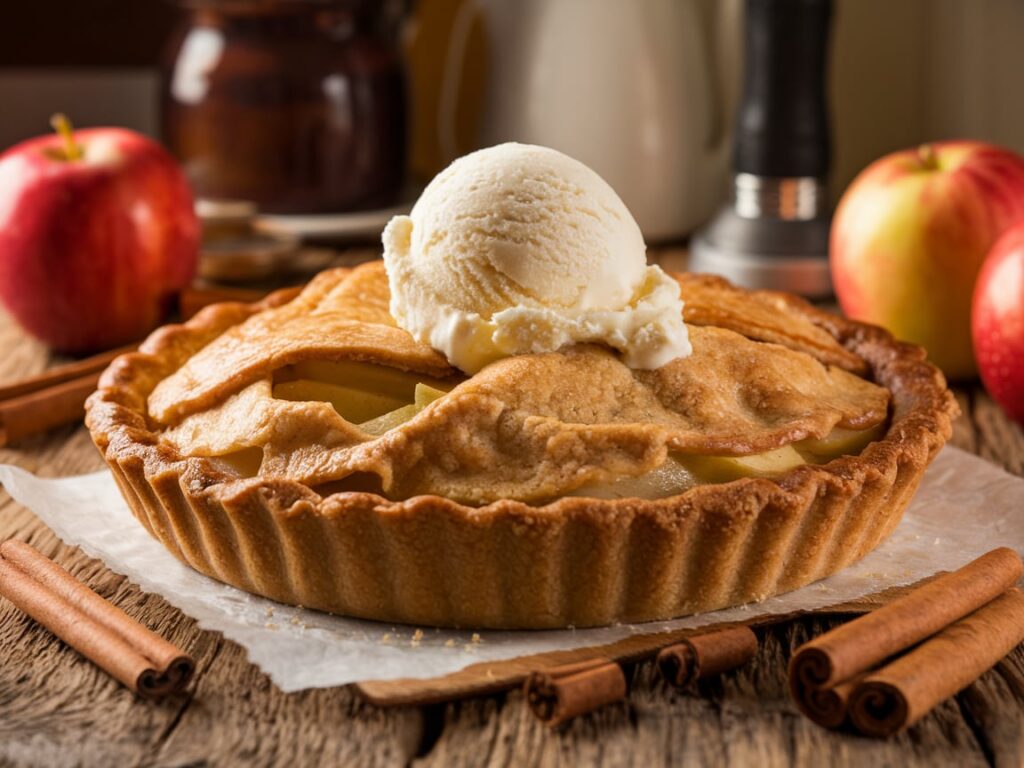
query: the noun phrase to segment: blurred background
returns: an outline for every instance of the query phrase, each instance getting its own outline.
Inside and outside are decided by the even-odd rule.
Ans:
[[[835,0],[828,90],[834,143],[831,189],[834,198],[867,163],[889,151],[941,137],[971,136],[1024,152],[1024,101],[1018,97],[1024,65],[1024,3],[1015,0]],[[58,108],[72,116],[78,126],[114,124],[128,126],[154,136],[161,136],[161,68],[173,67],[177,42],[197,9],[229,10],[240,2],[173,3],[160,0],[54,0],[44,3],[13,3],[5,9],[6,21],[0,28],[0,99],[5,117],[0,123],[0,148],[45,131],[51,114]],[[450,159],[438,143],[436,110],[460,0],[417,0],[409,2],[366,2],[400,49],[407,68],[411,62],[410,165],[421,182]],[[725,123],[735,110],[741,70],[743,3],[738,0],[676,0],[680,6],[692,6],[694,22],[700,25],[698,45],[720,60],[721,73],[702,72],[720,93]],[[459,153],[474,145],[470,123],[478,119],[485,79],[486,44],[478,28],[461,65],[462,93],[457,95]],[[616,45],[627,46],[618,28],[605,29],[610,38],[584,50],[596,62],[612,58]],[[534,10],[535,2],[507,3],[513,16]],[[693,43],[682,30],[678,40],[664,34],[665,44]],[[298,0],[253,4],[286,9]],[[326,2],[307,6],[350,6],[359,4]],[[595,79],[590,86],[597,92],[605,86]],[[626,4],[642,9],[644,1]],[[583,2],[581,12],[592,13]],[[482,2],[488,8],[501,3]]]
[[[830,184],[836,194],[872,159],[919,141],[967,135],[1024,151],[1024,99],[1017,97],[1024,68],[1024,2],[1009,0],[836,0],[828,87],[834,134],[834,168]],[[123,125],[160,137],[161,67],[171,67],[175,41],[188,21],[189,9],[227,7],[233,3],[173,3],[160,0],[52,0],[46,3],[11,3],[0,31],[0,103],[4,103],[0,147],[44,132],[55,108],[74,117],[77,126]],[[444,68],[442,59],[450,42],[460,0],[417,0],[411,3],[375,2],[407,60],[414,63],[411,124],[414,168],[421,180],[443,164],[434,121]],[[725,121],[731,123],[740,80],[742,4],[739,0],[700,0],[693,5],[703,44],[722,59],[723,109]],[[483,45],[475,38],[467,67],[477,67],[476,72],[461,72],[470,92],[462,94],[463,101],[481,100]],[[468,127],[479,104],[463,103],[458,151],[464,151],[473,144]],[[595,59],[607,58],[616,40],[589,51]],[[296,0],[281,0],[270,5],[289,6]],[[628,5],[644,7],[646,0]]]

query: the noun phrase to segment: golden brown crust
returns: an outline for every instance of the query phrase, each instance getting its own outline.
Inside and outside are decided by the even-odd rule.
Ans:
[[[676,274],[684,301],[684,318],[688,324],[725,328],[739,332],[752,339],[775,343],[813,355],[822,362],[862,375],[868,371],[865,361],[843,346],[824,328],[820,327],[805,310],[813,308],[791,295],[767,290],[749,291],[738,288],[721,277],[703,274]]]
[[[323,497],[302,483],[284,479],[235,480],[207,458],[183,456],[160,439],[146,416],[146,396],[190,356],[186,354],[266,307],[213,306],[187,325],[163,328],[136,353],[117,359],[89,402],[87,422],[135,514],[171,551],[209,576],[279,600],[367,618],[426,624],[492,627],[554,627],[664,618],[757,599],[820,579],[866,554],[895,527],[929,460],[948,438],[956,406],[940,374],[917,348],[897,343],[885,331],[823,313],[797,299],[783,296],[777,308],[824,330],[848,352],[864,362],[874,380],[892,393],[892,419],[886,434],[858,456],[840,458],[822,466],[803,466],[775,480],[749,479],[696,488],[662,500],[563,498],[541,507],[508,500],[473,508],[435,495],[392,502],[372,493],[337,493]]]
[[[372,476],[388,499],[431,494],[475,505],[508,498],[532,502],[570,494],[584,485],[643,475],[664,463],[668,451],[704,455],[741,455],[766,451],[807,438],[823,438],[836,427],[861,429],[883,424],[888,414],[888,391],[835,366],[825,365],[804,351],[751,339],[724,328],[690,326],[694,352],[652,371],[632,371],[611,351],[599,346],[575,346],[557,353],[522,355],[495,362],[402,425],[376,437],[361,431],[323,401],[275,399],[270,376],[283,367],[307,361],[368,360],[436,377],[454,373],[437,354],[380,316],[388,302],[386,275],[375,262],[346,273],[324,273],[292,303],[253,316],[214,339],[159,383],[149,398],[149,414],[161,423],[173,425],[163,436],[185,456],[222,456],[253,448],[262,451],[260,477],[286,477],[308,485],[334,483],[356,473]],[[810,321],[791,318],[791,338],[812,335],[800,329]]]

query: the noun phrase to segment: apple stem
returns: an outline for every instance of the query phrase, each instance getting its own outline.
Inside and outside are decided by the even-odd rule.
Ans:
[[[59,113],[52,116],[50,122],[53,129],[62,137],[64,144],[66,159],[72,161],[81,159],[83,154],[80,146],[75,140],[72,125],[70,121],[64,114]]]
[[[932,144],[921,144],[918,149],[918,154],[925,170],[937,170],[939,167],[938,157]]]

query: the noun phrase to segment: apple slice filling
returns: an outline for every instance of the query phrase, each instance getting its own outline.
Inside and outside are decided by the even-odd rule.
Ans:
[[[776,477],[803,464],[823,464],[841,456],[858,454],[871,442],[880,438],[885,430],[885,423],[861,430],[838,428],[822,439],[810,438],[766,452],[742,456],[706,456],[672,453],[659,468],[640,476],[620,478],[611,482],[588,484],[577,489],[569,495],[599,498],[634,498],[657,499],[676,495],[695,485],[721,483],[749,477]]]
[[[450,391],[457,382],[436,380],[413,373],[370,363],[351,361],[307,361],[281,369],[275,375],[273,394],[276,398],[295,401],[321,401],[330,403],[342,417],[371,435],[378,436],[408,421],[433,401]]]
[[[349,361],[308,361],[285,368],[275,374],[273,392],[275,397],[288,400],[329,402],[341,416],[371,436],[380,436],[412,419],[425,408],[447,394],[458,382],[429,379],[413,373],[375,364]],[[709,456],[672,453],[660,467],[643,475],[622,477],[608,482],[586,484],[568,495],[598,498],[635,498],[656,499],[676,495],[696,485],[722,483],[749,477],[776,477],[801,465],[825,463],[840,456],[857,454],[884,432],[885,424],[862,430],[837,428],[821,439],[810,438],[761,453],[742,456]],[[222,458],[250,472],[256,456],[242,455]]]
[[[264,457],[262,448],[256,447],[249,447],[228,454],[210,457],[210,461],[216,466],[242,478],[248,478],[257,476]]]
[[[379,436],[396,427],[407,422],[430,404],[445,395],[448,391],[435,388],[419,381],[415,387],[413,403],[404,406],[359,424],[361,429],[371,435]]]
[[[819,439],[806,439],[794,444],[795,448],[808,463],[821,464],[843,455],[855,455],[864,450],[870,442],[880,439],[885,432],[886,424],[881,423],[870,428],[859,430],[836,428],[826,437]]]

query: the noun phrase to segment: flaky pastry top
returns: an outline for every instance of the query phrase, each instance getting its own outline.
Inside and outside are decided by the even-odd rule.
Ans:
[[[380,261],[357,268],[324,272],[291,302],[259,312],[225,329],[156,384],[148,400],[148,414],[164,441],[184,455],[217,457],[248,449],[262,450],[261,477],[284,477],[316,487],[359,476],[372,478],[385,496],[398,499],[429,493],[476,505],[500,499],[543,500],[566,494],[585,484],[645,473],[664,463],[669,451],[708,455],[740,455],[764,451],[808,437],[823,437],[836,427],[866,429],[887,419],[890,392],[857,375],[864,364],[823,329],[768,294],[748,294],[710,277],[680,276],[694,353],[651,372],[630,370],[610,349],[584,344],[553,353],[512,357],[492,364],[383,436],[372,436],[340,416],[328,402],[274,399],[273,376],[280,368],[309,360],[358,360],[415,372],[429,378],[459,380],[443,357],[396,327],[388,311],[388,284]]]

